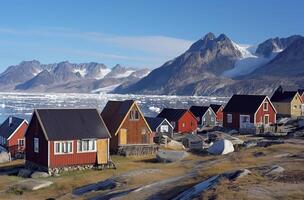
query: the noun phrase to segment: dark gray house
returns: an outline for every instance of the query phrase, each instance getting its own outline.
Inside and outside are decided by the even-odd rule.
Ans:
[[[169,122],[167,119],[158,117],[145,117],[146,120],[150,127],[152,131],[155,135],[155,137],[158,137],[162,135],[166,135],[171,138],[173,137],[173,132],[174,128]]]
[[[215,126],[216,124],[216,115],[214,111],[213,111],[211,107],[205,106],[191,106],[189,110],[190,110],[197,119],[198,121],[198,126],[200,127],[211,126]]]

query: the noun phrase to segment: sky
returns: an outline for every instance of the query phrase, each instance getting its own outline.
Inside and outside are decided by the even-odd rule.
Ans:
[[[304,35],[304,1],[298,0],[281,1],[277,0],[198,0],[130,0],[126,1],[112,0],[54,0],[50,1],[32,0],[10,0],[0,2],[0,72],[4,71],[8,66],[17,64],[24,60],[31,60],[35,59],[45,64],[66,61],[77,63],[90,62],[99,62],[111,67],[118,63],[126,66],[156,68],[187,50],[191,44],[209,32],[212,32],[217,35],[224,33],[234,41],[241,44],[250,44],[255,45],[271,37],[286,37],[293,34],[299,34]]]

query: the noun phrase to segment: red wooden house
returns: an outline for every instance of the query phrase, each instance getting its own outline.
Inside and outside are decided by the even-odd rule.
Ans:
[[[196,132],[196,131],[198,127],[198,123],[197,119],[189,110],[185,109],[178,109],[168,108],[164,108],[158,115],[157,117],[166,118],[171,124],[174,128],[174,132],[181,133],[189,133]]]
[[[276,123],[276,111],[270,100],[268,96],[262,95],[233,95],[225,107],[223,111],[224,112],[223,119],[223,126],[227,128],[240,129],[249,129],[254,127],[258,127],[263,125],[268,126],[271,124]]]
[[[118,149],[120,149],[132,146],[144,145],[145,146],[153,144],[153,137],[152,132],[145,118],[140,109],[134,100],[127,100],[123,101],[108,101],[106,105],[101,113],[101,117],[102,117],[111,135],[110,148],[111,152],[116,153],[118,152]]]
[[[0,127],[0,145],[4,147],[10,152],[12,157],[15,157],[18,153],[23,154],[25,150],[25,144],[24,137],[26,130],[28,126],[28,122],[24,119],[19,118],[15,117],[8,117],[3,123]]]
[[[218,125],[222,125],[223,123],[223,109],[224,109],[223,105],[214,104],[210,104],[211,109],[216,113],[216,121]]]
[[[51,172],[55,169],[59,169],[60,170],[65,167],[76,167],[86,165],[92,166],[97,165],[106,165],[109,161],[109,148],[108,148],[110,136],[108,131],[97,109],[36,109],[33,113],[30,123],[25,135],[26,141],[26,166],[33,169]]]

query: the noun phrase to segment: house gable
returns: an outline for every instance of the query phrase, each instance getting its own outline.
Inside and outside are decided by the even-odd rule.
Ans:
[[[138,111],[140,120],[143,120],[146,126],[150,132],[151,134],[152,130],[151,131],[150,127],[147,122],[143,114],[136,103],[134,102],[130,107],[123,119],[119,126],[114,135],[116,135],[120,132],[119,131],[127,119],[129,118],[131,110],[135,110]]]

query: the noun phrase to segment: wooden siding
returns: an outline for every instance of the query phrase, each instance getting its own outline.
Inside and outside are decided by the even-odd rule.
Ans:
[[[288,116],[297,117],[302,115],[302,111],[301,108],[302,102],[300,98],[301,97],[297,95],[291,102],[273,102],[273,104],[275,107],[277,111],[277,114],[284,115]],[[296,106],[296,108],[293,107]]]
[[[144,120],[143,116],[139,114],[139,118],[138,120],[130,119],[129,116],[129,112],[128,112],[125,120],[122,124],[116,135],[112,135],[112,137],[110,140],[110,148],[112,152],[116,152],[120,144],[119,141],[119,135],[120,129],[126,129],[127,131],[127,145],[134,144],[152,144],[153,142],[152,134]],[[134,103],[132,107],[130,110],[134,110],[135,109],[139,112],[138,108],[137,108]],[[146,131],[146,134],[142,134],[144,130],[145,133]]]
[[[7,146],[8,150],[11,154],[13,157],[17,154],[15,153],[22,152],[22,154],[25,150],[25,148],[19,148],[18,144],[18,140],[20,139],[24,139],[25,133],[28,126],[28,125],[24,120],[21,125],[12,136],[8,142],[7,141]]]
[[[159,127],[157,127],[155,136],[156,135],[166,135],[171,138],[173,137],[173,129],[169,123],[165,120],[164,120]],[[160,127],[163,125],[168,125],[168,132],[164,133],[163,133],[160,131]]]
[[[37,164],[46,167],[48,167],[48,141],[47,141],[40,125],[37,118],[36,114],[33,114],[33,116],[25,135],[26,153],[26,160]],[[34,150],[34,138],[39,138],[39,153],[35,153]]]
[[[188,133],[196,131],[198,126],[198,122],[194,115],[189,111],[188,111],[177,121],[179,122],[175,122],[176,124],[175,129],[174,127],[175,132],[182,133]]]
[[[266,100],[262,103],[268,102],[268,111],[264,111],[263,108],[263,104],[256,113],[255,118],[255,124],[260,124],[264,122],[264,117],[265,115],[269,115],[269,124],[272,124],[276,122],[276,113],[274,109],[271,105],[269,100],[268,99],[264,99]]]
[[[216,116],[216,121],[222,123],[223,121],[223,107],[222,107],[217,111]]]
[[[200,121],[199,124],[203,126],[215,126],[216,124],[216,115],[212,110],[210,107],[206,112],[204,116],[201,119],[200,117]],[[204,120],[205,117],[205,122]],[[212,120],[213,117],[213,122]]]
[[[66,166],[81,165],[87,165],[96,164],[97,162],[97,152],[92,152],[78,153],[77,150],[77,140],[73,140],[73,153],[69,154],[59,154],[55,155],[54,152],[54,141],[50,141],[50,168],[62,167]]]
[[[223,127],[227,128],[238,129],[240,128],[240,115],[249,115],[250,117],[250,122],[253,123],[254,123],[254,114],[246,113],[236,113],[228,112],[224,112],[223,117]],[[227,115],[229,114],[232,114],[232,123],[228,123],[227,119]]]
[[[108,145],[109,139],[100,139],[98,140],[97,141],[97,163],[100,164],[107,164],[109,159],[109,157],[108,152],[109,154]]]

